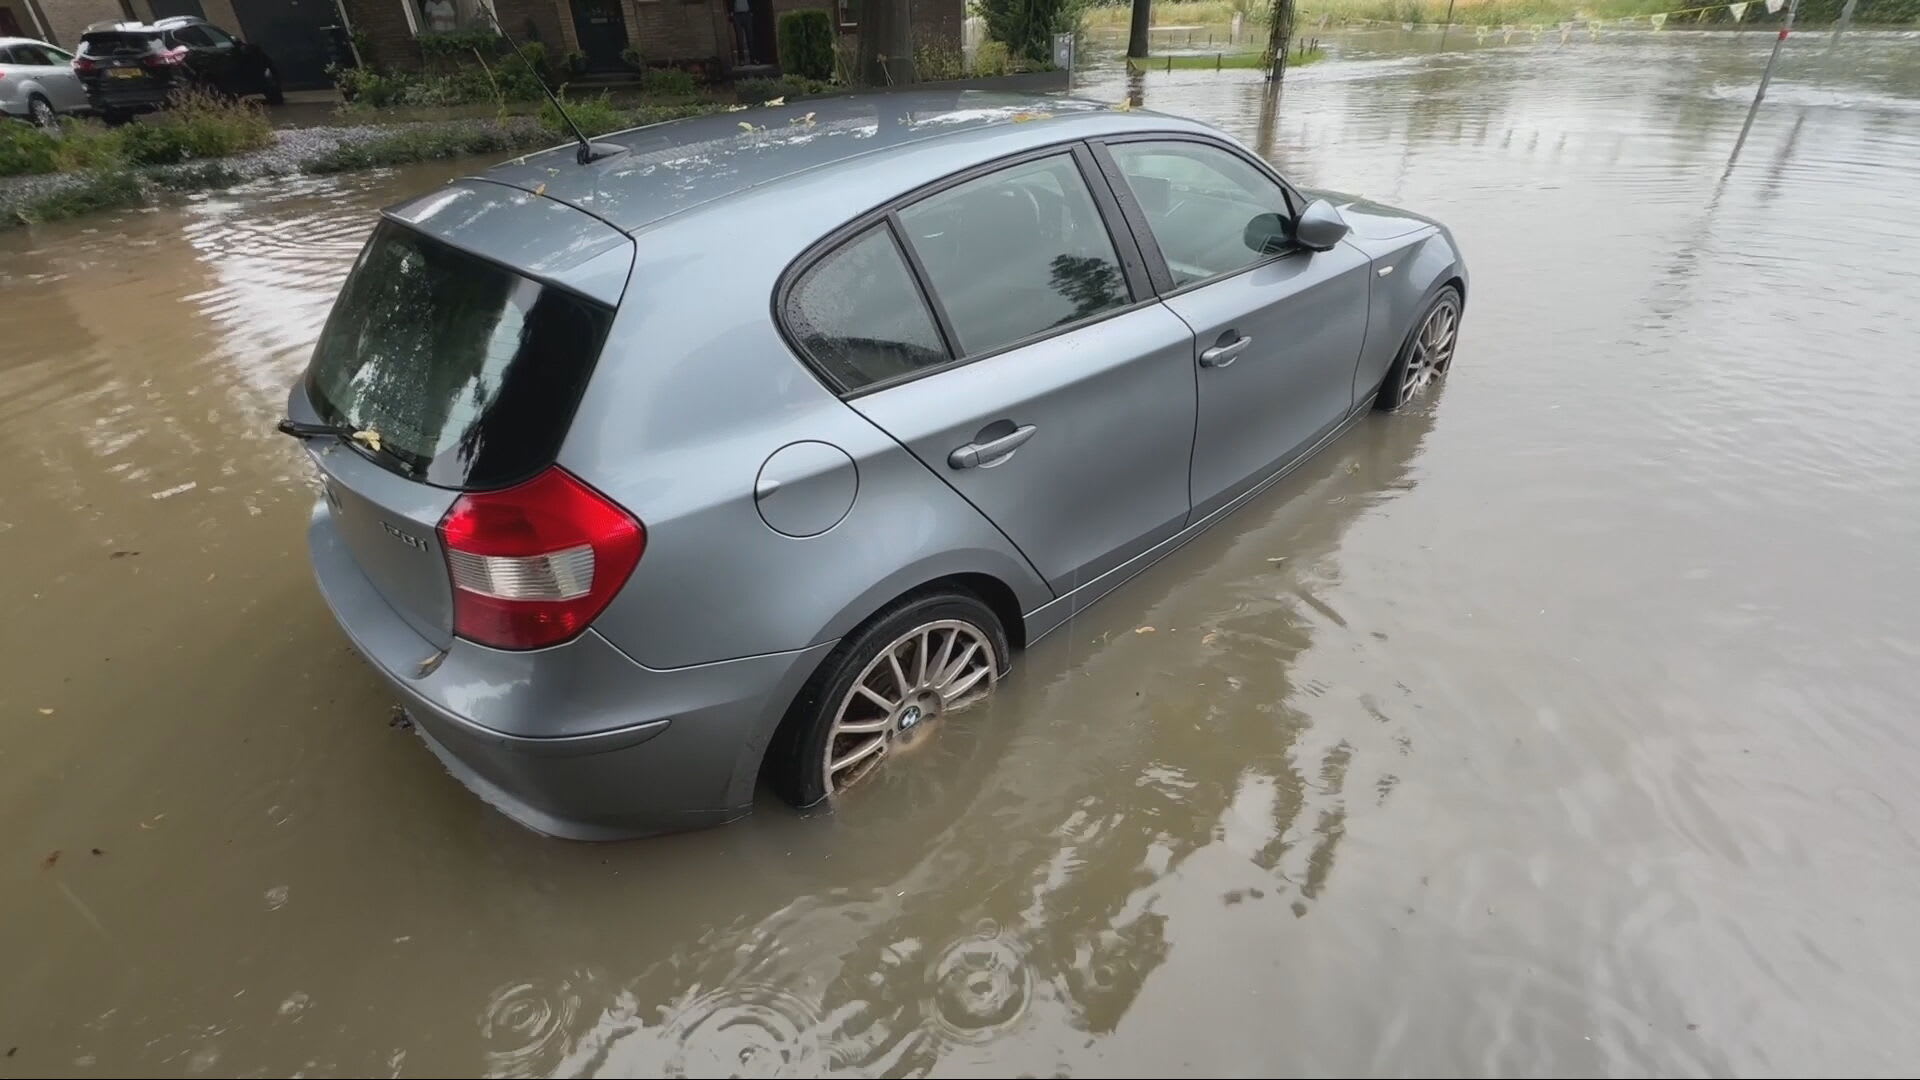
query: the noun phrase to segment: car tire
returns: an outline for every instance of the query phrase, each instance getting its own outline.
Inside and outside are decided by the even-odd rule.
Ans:
[[[932,721],[973,706],[988,697],[1008,667],[1011,655],[1006,629],[991,609],[975,595],[958,588],[938,588],[907,595],[873,616],[843,640],[808,681],[791,706],[770,751],[766,776],[780,796],[801,809],[830,800],[872,773],[898,745],[940,734]],[[931,653],[930,670],[944,657],[953,676],[942,687],[939,670],[921,671],[915,659],[922,647]],[[830,746],[843,759],[876,744],[880,747],[841,771],[833,770],[828,755]],[[902,695],[888,653],[894,653],[909,684]],[[856,690],[861,683],[880,694],[878,700]],[[990,655],[960,656],[973,648]],[[886,727],[876,730],[869,727],[883,717]],[[941,690],[958,687],[952,701]],[[881,708],[880,700],[892,702],[892,710]]]
[[[1462,296],[1454,285],[1446,285],[1420,314],[1390,369],[1375,400],[1376,408],[1390,411],[1406,408],[1418,400],[1450,370],[1457,344],[1457,334],[1462,308]]]
[[[278,81],[277,73],[270,65],[264,66],[261,75],[263,96],[266,104],[273,106],[283,105],[285,101],[284,93]]]
[[[28,98],[28,117],[35,126],[45,129],[57,129],[59,125],[58,115],[48,99],[42,95],[35,93]]]

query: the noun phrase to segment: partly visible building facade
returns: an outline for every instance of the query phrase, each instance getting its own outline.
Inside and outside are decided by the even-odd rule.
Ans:
[[[574,52],[584,56],[589,70],[618,71],[627,66],[623,55],[630,49],[649,64],[698,66],[717,74],[743,69],[771,72],[778,59],[775,38],[778,15],[801,8],[828,8],[844,40],[858,34],[858,0],[0,0],[0,34],[42,38],[72,50],[85,27],[98,21],[147,20],[176,14],[201,16],[266,49],[289,90],[329,86],[325,72],[349,32],[363,45],[365,63],[386,67],[415,67],[421,60],[416,38],[423,33],[483,28],[496,20],[513,37],[542,42],[555,64]],[[965,0],[910,0],[913,40],[960,51]]]
[[[629,48],[650,64],[670,63],[707,66],[723,70],[776,64],[775,30],[778,14],[802,8],[828,8],[844,36],[857,34],[857,0],[344,0],[347,15],[380,64],[403,64],[418,56],[412,40],[418,33],[483,25],[491,13],[510,34],[543,42],[554,61],[574,52],[584,56],[590,70],[616,71],[624,67],[623,55]],[[915,39],[938,43],[955,51],[960,49],[965,0],[910,0]]]

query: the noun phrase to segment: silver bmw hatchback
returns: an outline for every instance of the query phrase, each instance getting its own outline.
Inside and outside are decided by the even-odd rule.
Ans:
[[[430,747],[465,784],[526,825],[560,837],[605,839],[719,823],[747,814],[762,776],[797,806],[834,800],[996,689],[1015,653],[1260,492],[1369,411],[1406,405],[1449,371],[1468,280],[1446,228],[1389,207],[1302,192],[1221,132],[1171,116],[1058,98],[908,93],[825,100],[651,126],[521,158],[386,210],[346,281],[281,428],[303,439],[323,483],[308,535],[320,589],[352,642],[392,684]]]

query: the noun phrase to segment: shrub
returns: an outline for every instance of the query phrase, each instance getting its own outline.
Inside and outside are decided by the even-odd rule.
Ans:
[[[779,64],[786,75],[824,81],[832,76],[834,69],[834,46],[835,34],[831,16],[825,9],[811,8],[782,13],[778,21],[777,39]]]
[[[353,106],[369,108],[386,108],[401,104],[404,97],[416,80],[411,76],[401,73],[384,73],[371,68],[332,69],[331,73],[344,98]]]
[[[99,210],[122,208],[139,205],[144,199],[144,194],[137,178],[122,169],[87,174],[80,184],[58,190],[30,201],[13,209],[15,222],[29,224],[53,221],[78,216]]]
[[[829,92],[836,88],[832,84],[818,80],[789,77],[775,79],[771,78],[746,79],[737,81],[734,86],[738,101],[745,104],[756,104],[775,99],[795,98],[807,95]]]
[[[58,166],[59,141],[42,130],[28,125],[0,118],[0,176],[10,176],[54,171]]]
[[[57,151],[58,168],[64,171],[76,171],[110,169],[123,164],[123,138],[121,129],[109,129],[97,121],[69,119],[63,122]]]
[[[1073,30],[1079,6],[1072,0],[977,0],[977,7],[984,18],[987,34],[993,41],[1005,44],[1011,56],[1038,63],[1051,60],[1051,38],[1054,33]]]
[[[190,154],[182,129],[176,126],[155,123],[129,125],[120,130],[120,149],[126,161],[136,165],[169,165],[186,161]]]
[[[551,135],[544,127],[460,126],[429,126],[423,125],[363,142],[338,145],[301,162],[301,171],[311,174],[326,174],[445,158],[540,148],[552,143]]]
[[[470,59],[477,51],[483,58],[504,55],[511,51],[511,46],[504,37],[491,28],[441,32],[425,32],[418,35],[416,40],[423,56],[430,60],[441,59],[458,63]]]
[[[631,126],[625,112],[614,105],[606,94],[575,100],[561,96],[567,107],[567,113],[589,138]],[[552,103],[542,104],[539,114],[540,123],[548,131],[562,138],[572,138],[572,132]]]
[[[966,74],[964,58],[959,51],[938,42],[918,41],[914,49],[914,64],[916,77],[922,81],[933,81],[963,78]]]
[[[149,175],[150,180],[159,187],[170,191],[187,192],[229,187],[241,182],[245,178],[236,170],[223,162],[211,161],[191,164],[173,169],[158,170]]]
[[[642,75],[642,89],[645,94],[657,96],[691,96],[698,93],[699,83],[691,73],[678,68],[666,67],[649,69]]]
[[[644,71],[646,67],[644,58],[637,48],[627,47],[620,53],[622,61],[635,71]]]
[[[981,77],[1001,76],[1008,73],[1012,64],[1008,46],[1003,42],[995,40],[984,40],[977,46],[973,66],[973,75]]]

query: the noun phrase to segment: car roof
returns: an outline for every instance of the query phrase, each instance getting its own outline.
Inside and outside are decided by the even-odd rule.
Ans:
[[[150,23],[124,20],[111,20],[92,23],[85,28],[82,35],[100,32],[137,33],[160,33],[187,25],[208,24],[208,20],[200,17],[187,15],[161,17]]]
[[[23,44],[43,46],[51,48],[59,48],[45,41],[24,37],[0,36],[0,48]]]
[[[1066,97],[969,91],[909,91],[817,99],[680,120],[600,136],[593,142],[621,147],[623,152],[582,166],[575,161],[576,144],[571,143],[501,164],[478,178],[516,187],[574,206],[628,233],[736,194],[824,168],[874,165],[878,154],[942,140],[967,144],[939,166],[950,172],[1021,148],[994,140],[994,150],[982,150],[980,137],[999,129],[1017,129],[1026,137],[1015,141],[1036,144],[1128,129],[1199,128],[1190,122],[1138,110],[1120,111],[1110,104]],[[917,181],[922,184],[944,174],[936,172]]]

